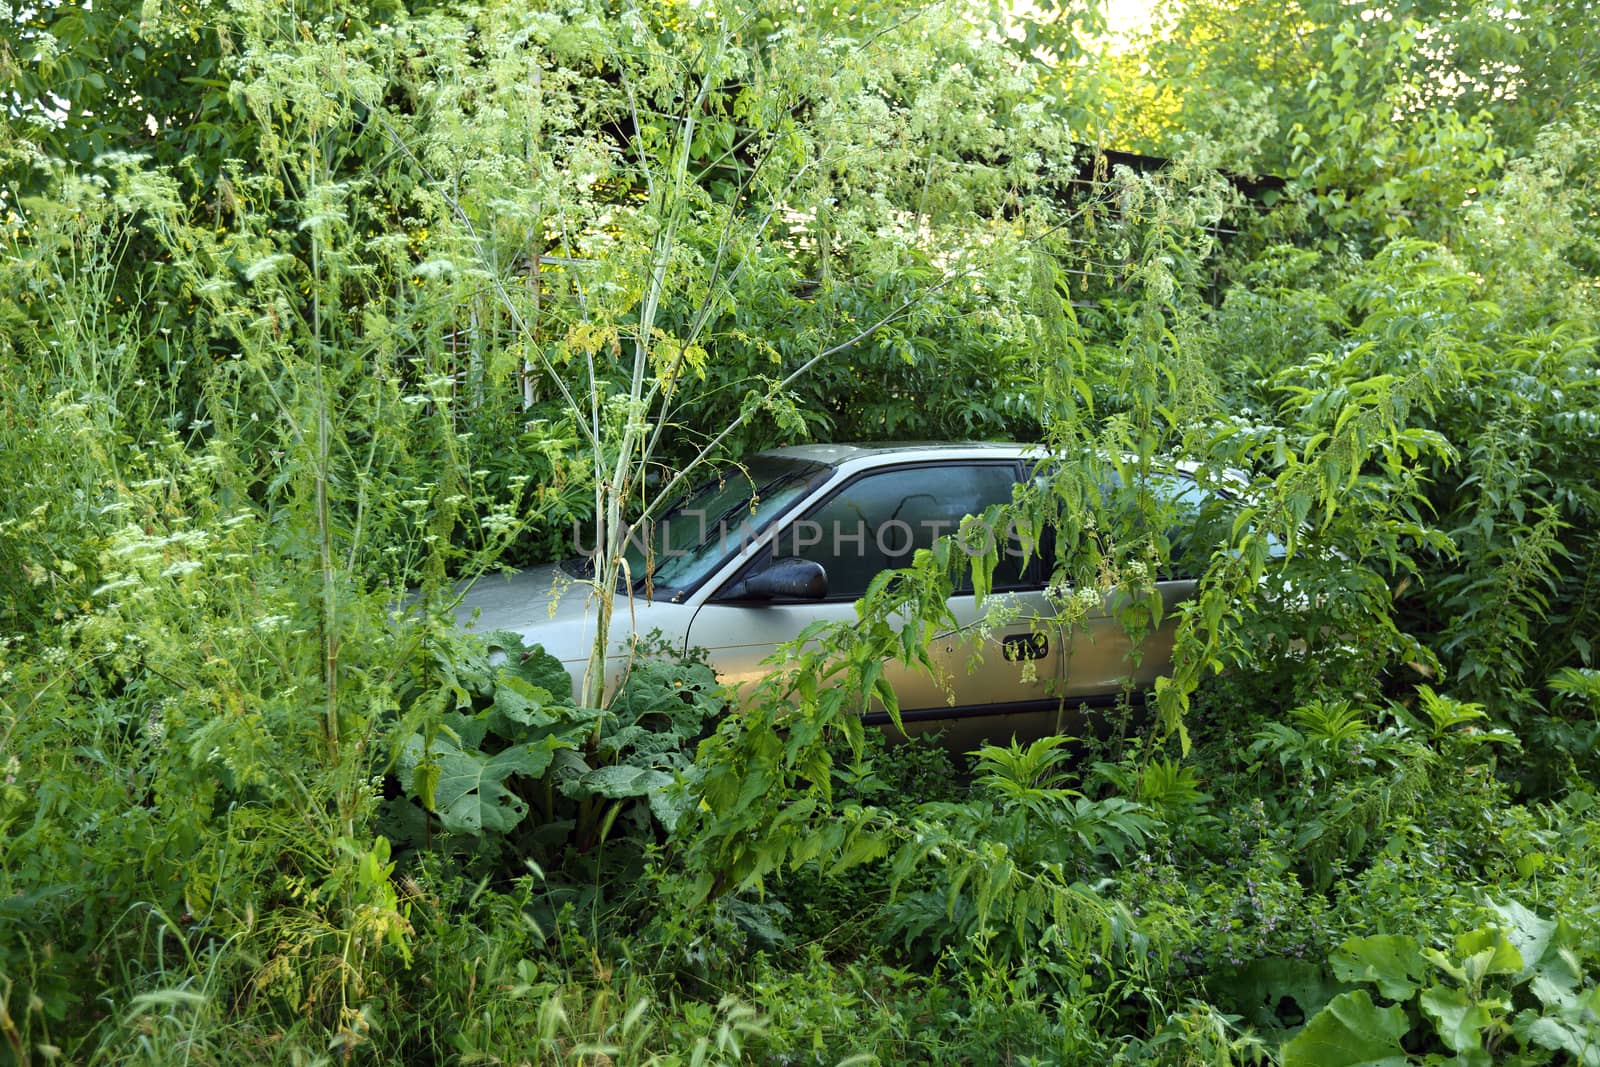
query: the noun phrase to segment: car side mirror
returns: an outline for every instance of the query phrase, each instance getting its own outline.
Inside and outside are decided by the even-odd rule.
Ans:
[[[828,594],[828,581],[825,569],[815,561],[791,557],[776,560],[769,566],[734,586],[722,599],[745,600],[769,600],[777,598],[820,600]]]

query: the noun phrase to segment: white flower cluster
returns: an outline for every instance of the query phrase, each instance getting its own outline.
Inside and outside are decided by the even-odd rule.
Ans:
[[[145,735],[152,746],[159,748],[164,746],[167,732],[166,715],[170,702],[163,700],[160,705],[147,716],[145,723]]]
[[[1071,615],[1080,615],[1085,614],[1099,606],[1102,599],[1100,591],[1092,586],[1076,587],[1069,581],[1048,585],[1044,591],[1047,598],[1057,603],[1063,611]]]

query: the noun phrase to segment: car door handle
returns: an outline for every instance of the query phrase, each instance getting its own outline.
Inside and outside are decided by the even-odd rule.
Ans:
[[[1002,640],[1002,653],[1005,660],[1015,662],[1043,659],[1048,653],[1049,648],[1047,635],[1034,633],[1007,635]]]

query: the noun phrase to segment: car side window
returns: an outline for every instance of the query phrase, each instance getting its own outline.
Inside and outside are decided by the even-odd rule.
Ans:
[[[1226,535],[1230,518],[1220,501],[1185,473],[1158,470],[1145,473],[1134,485],[1125,484],[1116,470],[1109,465],[1095,474],[1086,491],[1099,500],[1088,504],[1099,511],[1101,538],[1113,540],[1146,537],[1153,522],[1161,531],[1167,558],[1158,577],[1162,580],[1194,580],[1203,573],[1215,548]],[[1046,531],[1046,547],[1053,553],[1053,531]],[[1035,474],[1035,478],[1047,478],[1048,474]]]
[[[1164,580],[1193,580],[1203,574],[1214,546],[1214,527],[1220,517],[1217,508],[1206,506],[1213,498],[1190,477],[1179,474],[1152,473],[1143,482],[1140,490],[1133,491],[1124,497],[1124,505],[1142,509],[1162,525],[1167,548],[1167,561],[1159,577]],[[1146,492],[1153,500],[1139,500]],[[1135,525],[1142,525],[1142,521],[1136,518]]]
[[[964,516],[982,514],[989,506],[1010,502],[1018,468],[1009,464],[960,464],[901,468],[865,475],[848,484],[802,518],[783,528],[771,553],[776,557],[797,557],[818,562],[828,573],[828,598],[858,599],[882,570],[909,566],[916,549],[931,547],[938,537],[957,533]],[[1003,553],[993,581],[996,589],[1017,588],[1026,583],[1027,571],[1020,559]],[[1007,531],[994,531],[996,538],[1003,538]]]

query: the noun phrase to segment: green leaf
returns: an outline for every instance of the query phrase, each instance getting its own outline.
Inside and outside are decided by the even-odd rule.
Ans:
[[[1411,938],[1398,935],[1377,935],[1346,940],[1332,955],[1330,961],[1334,975],[1343,982],[1374,982],[1383,996],[1396,1001],[1408,1000],[1420,987],[1419,978],[1425,973],[1426,963],[1416,942]]]
[[[1569,988],[1580,978],[1560,955],[1560,948],[1572,947],[1575,940],[1571,930],[1558,921],[1545,919],[1511,899],[1505,905],[1492,905],[1504,922],[1505,936],[1520,954],[1525,966],[1523,975],[1540,974]]]
[[[831,868],[832,873],[839,874],[855,866],[881,858],[888,854],[888,841],[880,834],[859,830],[851,835],[843,848],[839,850]]]
[[[1492,1023],[1492,1016],[1485,1006],[1469,998],[1466,992],[1459,988],[1434,985],[1422,993],[1419,1002],[1423,1012],[1431,1019],[1442,1042],[1453,1051],[1458,1052],[1481,1049],[1483,1044],[1483,1031]]]
[[[407,742],[407,756],[414,767],[426,767],[430,761],[437,766],[437,778],[433,781],[431,809],[438,815],[444,830],[481,836],[486,830],[504,833],[515,827],[527,815],[527,804],[507,788],[505,783],[513,774],[536,778],[548,768],[555,749],[569,744],[552,738],[538,745],[519,744],[491,756],[475,751],[464,751],[446,738],[440,737],[424,752],[425,741],[420,735]]]
[[[652,790],[648,795],[647,800],[651,813],[669,834],[674,832],[681,817],[695,807],[697,799],[688,787],[678,785],[675,781],[664,787]]]
[[[611,799],[646,796],[672,782],[673,776],[660,770],[620,764],[590,770],[575,781],[563,784],[562,792],[570,797],[599,796]]]
[[[1600,1064],[1600,1043],[1595,1034],[1596,1026],[1592,1019],[1587,1021],[1575,1020],[1570,1022],[1526,1009],[1518,1015],[1512,1027],[1513,1032],[1524,1046],[1532,1045],[1545,1049],[1570,1053],[1574,1061],[1588,1067]]]
[[[1266,958],[1252,961],[1230,977],[1224,973],[1212,976],[1212,985],[1242,1010],[1246,1022],[1259,1028],[1283,1029],[1285,1016],[1309,1020],[1344,989],[1330,978],[1323,967],[1310,961],[1284,958]]]
[[[554,699],[550,691],[534,685],[518,674],[509,669],[502,669],[497,676],[492,710],[499,713],[514,723],[536,727],[549,725],[557,720],[557,716],[546,710],[546,706]]]
[[[1376,1007],[1365,990],[1359,990],[1337,996],[1293,1038],[1282,1047],[1282,1067],[1407,1067],[1408,1060],[1398,1040],[1410,1028],[1405,1012],[1400,1006]]]
[[[424,761],[416,766],[409,782],[405,783],[407,788],[412,791],[425,808],[431,811],[436,808],[436,792],[440,769],[436,762]]]
[[[534,687],[549,692],[551,700],[562,705],[570,704],[573,687],[571,676],[558,660],[546,652],[542,646],[536,645],[530,649],[525,646],[520,635],[507,631],[496,631],[486,635],[487,646],[490,652],[503,651],[509,661],[504,668]]]
[[[1462,934],[1457,940],[1457,952],[1469,982],[1476,982],[1489,975],[1520,975],[1524,969],[1523,957],[1504,933],[1497,929],[1482,928]]]

